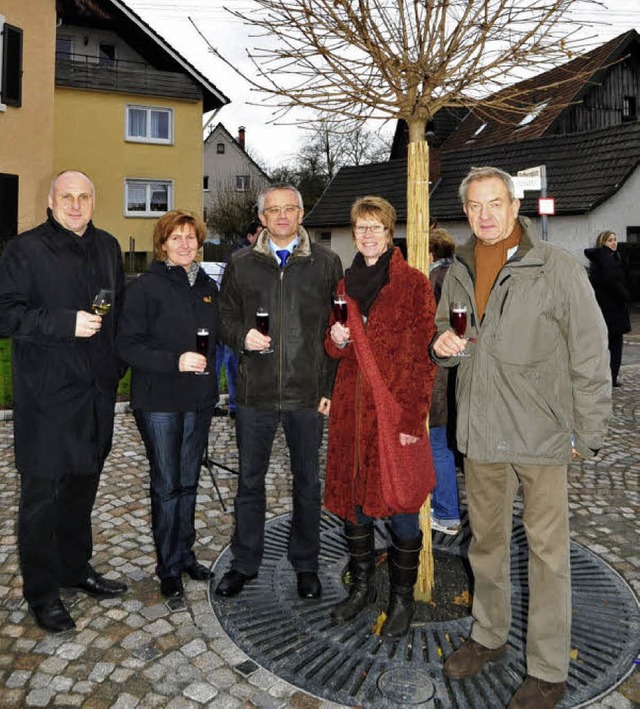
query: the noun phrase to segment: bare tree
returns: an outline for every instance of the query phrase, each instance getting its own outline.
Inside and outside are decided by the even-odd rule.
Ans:
[[[359,121],[366,119],[404,119],[409,127],[407,202],[407,241],[409,262],[428,273],[429,183],[428,147],[425,138],[426,124],[440,108],[458,106],[527,114],[535,102],[521,87],[509,85],[523,76],[523,67],[538,73],[565,62],[586,49],[590,38],[580,39],[582,27],[573,14],[574,5],[603,6],[598,0],[254,0],[251,13],[233,12],[235,16],[257,29],[265,44],[248,51],[257,74],[246,78],[255,88],[268,93],[278,117],[295,107],[304,107]],[[428,550],[429,572],[425,575],[422,563],[419,583],[422,598],[429,598],[433,581],[431,554]],[[421,526],[430,531],[426,504],[421,513]],[[568,73],[566,82],[574,80],[576,75]]]
[[[222,243],[233,244],[241,237],[245,235],[246,226],[253,220],[257,219],[257,191],[254,187],[243,191],[238,191],[234,180],[217,183],[212,191],[213,195],[205,206],[206,212],[206,222],[209,229],[220,238]]]

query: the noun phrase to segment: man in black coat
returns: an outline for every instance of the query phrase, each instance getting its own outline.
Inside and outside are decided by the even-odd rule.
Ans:
[[[298,596],[307,600],[321,596],[318,566],[320,512],[319,451],[323,432],[322,415],[328,415],[336,364],[324,351],[324,337],[330,314],[332,295],[343,273],[339,256],[323,246],[313,243],[302,226],[303,205],[300,193],[291,185],[275,184],[263,191],[258,199],[258,213],[264,228],[252,248],[240,249],[231,256],[222,279],[220,302],[222,339],[239,355],[236,431],[240,466],[238,488],[234,504],[236,526],[231,546],[234,557],[231,568],[217,586],[216,593],[223,596],[234,596],[242,591],[245,583],[257,575],[264,549],[265,483],[273,441],[278,424],[282,424],[290,455],[293,484],[293,511],[287,558],[296,572]],[[268,333],[259,331],[256,315],[258,307],[267,308]]]
[[[124,592],[127,585],[104,578],[91,567],[92,544],[91,515],[102,468],[111,446],[116,392],[120,373],[114,346],[115,323],[121,307],[124,281],[121,251],[116,238],[92,225],[96,191],[90,179],[79,171],[64,171],[52,181],[46,222],[8,242],[0,259],[0,336],[11,337],[14,396],[15,459],[21,483],[18,525],[18,541],[23,582],[23,594],[39,626],[49,632],[62,632],[76,626],[60,599],[59,588],[81,591],[95,597],[112,597]],[[111,310],[102,316],[90,312],[93,299],[101,288],[112,292]]]

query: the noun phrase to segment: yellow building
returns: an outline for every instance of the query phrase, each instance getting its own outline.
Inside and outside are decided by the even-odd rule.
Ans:
[[[224,95],[173,49],[120,0],[58,0],[58,23],[56,39],[56,58],[53,168],[55,172],[71,168],[82,170],[94,180],[97,193],[95,223],[118,238],[125,254],[135,252],[138,268],[151,257],[153,228],[158,216],[175,207],[202,213],[202,112],[218,109],[229,101]]]
[[[47,195],[53,167],[54,64],[56,12],[53,0],[1,0],[0,5],[0,250],[3,240],[44,221]]]

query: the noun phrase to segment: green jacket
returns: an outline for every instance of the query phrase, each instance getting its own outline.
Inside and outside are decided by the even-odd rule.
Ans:
[[[458,366],[456,393],[458,411],[457,436],[459,450],[468,457],[487,462],[506,462],[537,465],[558,465],[570,462],[573,435],[576,449],[584,457],[592,457],[603,444],[611,411],[611,388],[606,327],[584,270],[569,253],[541,241],[529,232],[527,221],[521,220],[523,232],[518,250],[507,262],[496,279],[481,322],[477,323],[474,290],[474,236],[458,252],[445,280],[437,316],[438,334],[449,328],[449,305],[453,300],[466,302],[469,314],[466,337],[476,338],[466,346],[471,358],[433,358],[445,366]]]

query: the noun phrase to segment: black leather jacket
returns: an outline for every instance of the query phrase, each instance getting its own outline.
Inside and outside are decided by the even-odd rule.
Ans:
[[[282,270],[269,248],[269,233],[264,229],[253,248],[242,249],[231,255],[222,280],[220,298],[221,337],[239,356],[237,391],[237,404],[269,409],[293,410],[316,407],[322,397],[330,398],[337,364],[326,355],[323,344],[331,307],[332,295],[342,275],[342,267],[338,255],[323,246],[312,243],[304,229],[300,227],[298,246]],[[255,326],[255,313],[258,306],[268,307],[270,320],[269,334],[272,339],[273,354],[244,351],[244,340],[248,331]]]

